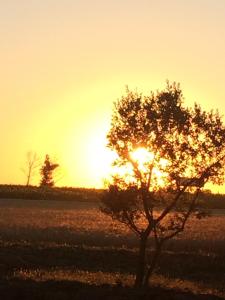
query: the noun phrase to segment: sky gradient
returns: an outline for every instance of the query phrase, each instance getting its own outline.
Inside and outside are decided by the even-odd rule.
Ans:
[[[125,85],[144,93],[163,88],[167,79],[181,83],[187,105],[197,102],[205,109],[218,109],[221,114],[225,115],[225,0],[219,0],[159,0],[155,1],[151,0],[81,0],[9,0],[0,2],[0,31],[1,35],[0,70],[1,94],[0,102],[1,108],[0,114],[2,127],[0,164],[1,168],[0,182],[22,184],[26,181],[21,169],[24,165],[27,151],[34,150],[43,160],[46,153],[58,161],[62,168],[63,178],[56,184],[61,185],[87,187],[100,187],[109,170],[111,155],[105,147],[105,136],[110,126],[110,120],[113,104],[125,91]],[[39,176],[32,183],[38,184]]]

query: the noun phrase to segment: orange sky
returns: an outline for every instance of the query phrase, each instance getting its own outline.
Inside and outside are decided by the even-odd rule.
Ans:
[[[152,90],[164,87],[166,79],[180,82],[188,105],[197,100],[205,109],[218,108],[221,114],[225,114],[224,100],[225,96],[225,4],[224,0],[159,0],[155,1],[147,0],[63,0],[9,0],[0,2],[0,19],[1,47],[0,57],[1,107],[0,113],[2,130],[0,164],[1,168],[0,183],[25,183],[24,175],[20,169],[24,163],[27,151],[34,150],[44,159],[46,152],[52,157],[56,157],[62,168],[64,178],[57,185],[100,187],[109,170],[110,154],[105,148],[105,136],[109,127],[113,102],[124,93],[125,85],[146,93]],[[40,178],[36,178],[32,183],[37,184]]]

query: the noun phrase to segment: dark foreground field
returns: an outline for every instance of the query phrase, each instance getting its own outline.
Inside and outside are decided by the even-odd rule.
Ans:
[[[12,200],[0,199],[0,299],[47,299],[51,300],[78,299],[168,299],[225,299],[225,215],[221,214],[202,220],[190,220],[186,232],[175,240],[169,242],[165,248],[155,274],[152,280],[152,288],[147,291],[136,291],[131,288],[134,278],[137,244],[135,237],[119,225],[98,211],[95,203],[81,203],[68,201]]]

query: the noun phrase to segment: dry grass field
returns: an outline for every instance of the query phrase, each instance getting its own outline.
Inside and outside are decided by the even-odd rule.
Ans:
[[[55,201],[0,199],[0,299],[90,299],[90,294],[92,299],[151,299],[140,292],[135,293],[130,288],[133,282],[136,259],[137,241],[135,236],[124,227],[110,219],[99,211],[97,203],[66,201]],[[184,233],[168,243],[165,247],[157,269],[152,281],[152,291],[162,289],[160,296],[155,295],[154,299],[214,299],[214,295],[225,300],[225,213],[217,214],[201,220],[194,219],[190,220]],[[172,297],[171,291],[176,291]]]

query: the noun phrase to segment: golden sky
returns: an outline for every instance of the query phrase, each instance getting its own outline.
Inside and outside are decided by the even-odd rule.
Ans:
[[[106,177],[109,169],[111,154],[105,148],[105,136],[110,125],[110,120],[113,104],[125,91],[125,85],[147,93],[152,90],[163,88],[167,79],[180,82],[188,105],[196,101],[207,109],[216,108],[225,115],[225,0],[219,0],[138,0],[9,0],[0,2],[0,72],[1,92],[0,105],[1,129],[0,183],[25,183],[25,178],[20,169],[24,164],[27,150],[36,151],[43,160],[46,153],[57,160],[61,166],[64,176],[58,185],[94,187],[102,187],[102,178]],[[33,183],[38,183],[39,177]]]

